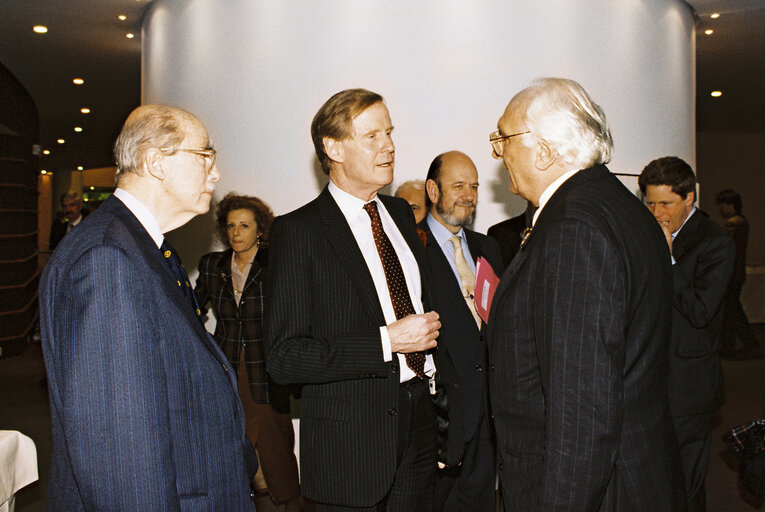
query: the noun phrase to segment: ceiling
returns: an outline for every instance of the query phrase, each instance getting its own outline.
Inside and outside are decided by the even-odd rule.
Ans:
[[[41,167],[50,171],[69,171],[81,166],[86,169],[113,165],[111,147],[127,114],[140,103],[140,19],[150,0],[4,0],[0,20],[0,63],[9,69],[31,94],[38,107],[40,119],[40,143],[50,154],[41,158]],[[698,14],[697,33],[697,126],[698,131],[765,132],[765,0],[689,0]],[[46,34],[34,34],[32,27],[38,24],[46,25],[49,30]],[[721,97],[713,98],[708,94],[713,90],[724,91]],[[84,85],[73,85],[74,77],[84,78]],[[708,16],[717,11],[722,15],[715,21]],[[710,27],[715,31],[710,37],[703,33]],[[92,109],[88,115],[79,111],[84,107]],[[135,34],[134,39],[125,38],[128,32]],[[74,132],[74,126],[82,127],[82,132]],[[118,19],[120,14],[127,16],[125,22]],[[59,138],[65,139],[64,145],[56,143]]]

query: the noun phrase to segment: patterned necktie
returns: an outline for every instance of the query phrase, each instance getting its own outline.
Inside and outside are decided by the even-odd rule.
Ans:
[[[201,316],[201,312],[190,284],[188,276],[184,269],[180,259],[176,251],[171,246],[165,239],[160,248],[165,260],[168,264],[173,275],[176,279],[177,284],[189,301],[192,308],[200,322],[202,322]]]
[[[475,276],[469,267],[465,259],[461,245],[461,238],[458,236],[452,236],[449,240],[452,244],[454,248],[454,260],[461,284],[462,292],[467,305],[476,322],[478,329],[481,330],[481,320],[476,310],[474,300]]]
[[[379,257],[382,263],[387,284],[396,317],[400,319],[411,314],[415,314],[402,268],[396,252],[390,240],[384,231],[376,202],[372,201],[363,207],[370,217],[373,236]],[[425,379],[424,370],[425,357],[424,352],[405,353],[406,364],[419,378]]]

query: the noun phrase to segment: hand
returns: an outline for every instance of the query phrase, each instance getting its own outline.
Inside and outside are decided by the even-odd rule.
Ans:
[[[388,325],[387,329],[391,344],[391,352],[408,353],[423,351],[433,348],[437,346],[436,340],[439,334],[438,330],[441,326],[438,313],[431,311],[423,314],[412,314],[398,320]]]

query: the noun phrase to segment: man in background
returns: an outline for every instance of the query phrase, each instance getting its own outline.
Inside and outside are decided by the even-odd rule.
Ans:
[[[58,220],[53,221],[49,238],[49,248],[51,252],[57,247],[62,238],[78,225],[87,214],[82,208],[83,204],[81,195],[77,192],[70,191],[61,195],[60,201],[63,211],[63,215],[66,220],[63,223]]]
[[[496,158],[501,158],[510,178],[510,190],[538,207],[523,245],[503,275],[493,300],[488,325],[490,402],[496,431],[500,481],[505,510],[531,512],[560,510],[673,512],[684,509],[681,470],[667,399],[667,347],[670,335],[672,299],[669,255],[660,230],[640,201],[606,168],[613,146],[604,112],[578,83],[557,77],[539,80],[512,98],[489,138]]]
[[[411,180],[405,182],[399,186],[394,195],[407,201],[412,209],[415,219],[415,223],[419,224],[425,217],[427,213],[426,202],[426,197],[425,182],[421,180]]]
[[[220,175],[207,131],[199,119],[185,110],[161,105],[142,105],[129,115],[115,144],[118,188],[110,198],[62,241],[48,264],[40,282],[40,321],[51,406],[53,449],[46,508],[50,510],[138,510],[145,511],[178,510],[254,511],[250,482],[256,471],[255,451],[245,436],[243,411],[237,392],[237,384],[225,356],[203,326],[186,275],[175,252],[164,239],[164,234],[206,212]]]
[[[723,315],[720,353],[721,357],[728,359],[737,359],[739,355],[736,351],[736,337],[740,337],[743,343],[743,352],[740,357],[745,359],[757,355],[760,344],[753,332],[740,300],[740,296],[746,277],[746,258],[749,229],[749,223],[742,213],[742,200],[740,194],[732,189],[726,189],[716,194],[716,201],[719,213],[725,220],[725,229],[734,241],[736,253],[733,272],[730,282],[726,291],[725,304],[725,310]]]
[[[478,172],[472,160],[460,151],[450,151],[436,157],[430,165],[426,179],[428,214],[425,221],[418,226],[424,234],[425,244],[433,278],[434,305],[439,313],[442,325],[439,338],[439,350],[446,350],[454,363],[462,386],[465,454],[461,466],[439,469],[437,476],[433,512],[494,511],[496,471],[495,466],[495,447],[489,425],[487,396],[487,352],[484,338],[485,325],[477,314],[474,299],[477,258],[484,257],[497,273],[502,269],[500,252],[495,241],[468,228],[474,220],[478,196]]]
[[[725,293],[733,268],[735,253],[734,244],[724,230],[711,221],[694,206],[696,198],[696,178],[690,166],[678,157],[664,157],[652,161],[643,170],[638,179],[639,187],[645,198],[645,203],[662,229],[671,256],[674,297],[670,354],[669,387],[670,408],[681,452],[689,512],[702,512],[707,509],[704,484],[708,466],[711,442],[712,412],[724,402],[722,372],[718,353]]]
[[[503,269],[508,266],[519,249],[521,241],[526,231],[531,229],[533,215],[536,209],[531,203],[527,201],[527,206],[524,212],[517,216],[500,222],[490,227],[487,231],[487,236],[494,238],[497,242],[502,253],[502,257]]]

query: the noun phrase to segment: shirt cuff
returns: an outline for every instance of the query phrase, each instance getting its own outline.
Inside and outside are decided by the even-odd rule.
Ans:
[[[387,331],[387,326],[381,326],[380,328],[381,342],[383,354],[383,358],[384,362],[390,362],[392,359],[391,344],[388,332]]]

